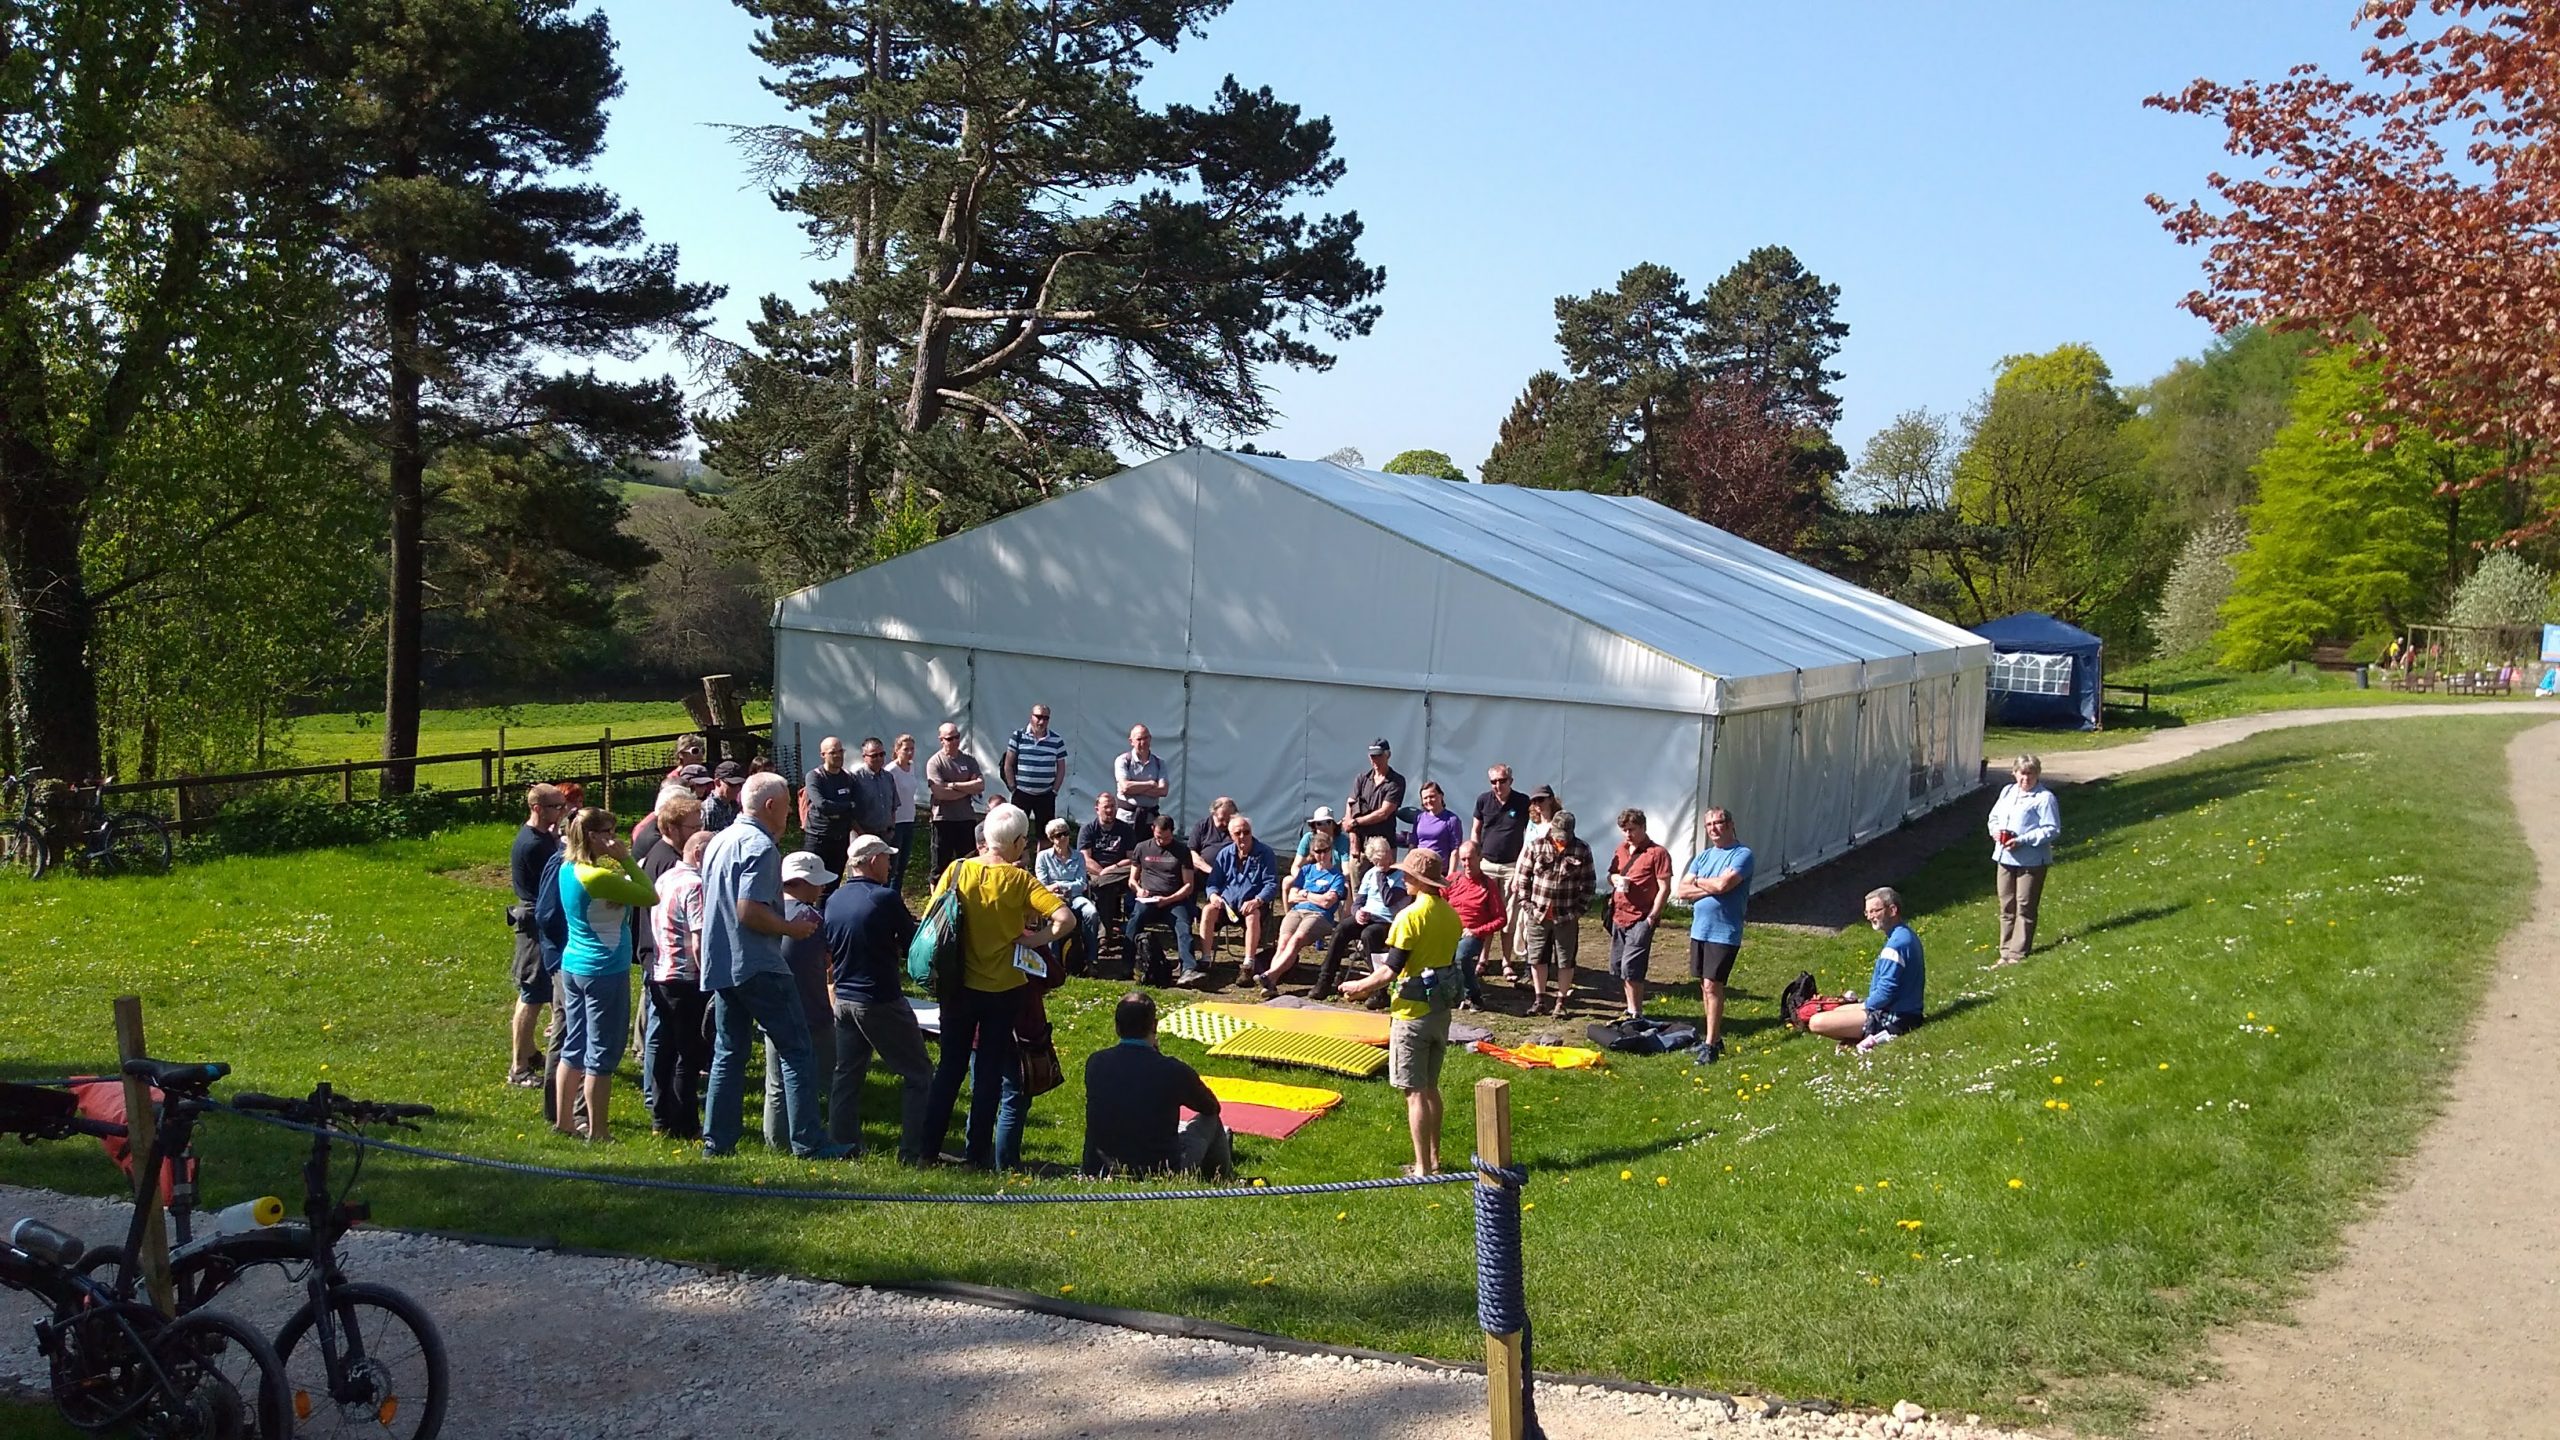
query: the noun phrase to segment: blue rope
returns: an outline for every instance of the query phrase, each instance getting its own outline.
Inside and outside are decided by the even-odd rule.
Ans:
[[[1473,1158],[1474,1172],[1485,1180],[1474,1192],[1475,1244],[1478,1275],[1478,1311],[1480,1328],[1490,1335],[1520,1334],[1522,1347],[1522,1406],[1525,1434],[1533,1440],[1544,1440],[1544,1433],[1536,1417],[1530,1323],[1526,1303],[1520,1189],[1528,1179],[1525,1166],[1492,1166],[1479,1156]]]
[[[977,1205],[1074,1204],[1303,1196],[1474,1182],[1479,1177],[1472,1171],[1293,1185],[1176,1190],[1125,1190],[1078,1193],[983,1193],[949,1194],[811,1189],[689,1181],[578,1170],[436,1150],[313,1125],[261,1112],[229,1111],[261,1123],[306,1134],[327,1134],[334,1142],[441,1162],[551,1179],[580,1181],[636,1189],[730,1197],[853,1203]]]

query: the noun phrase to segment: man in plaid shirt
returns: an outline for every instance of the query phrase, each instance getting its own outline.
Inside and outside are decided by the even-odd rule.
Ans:
[[[1552,1000],[1552,1015],[1565,1015],[1575,981],[1579,942],[1579,918],[1596,893],[1596,870],[1590,846],[1576,837],[1576,817],[1568,810],[1553,815],[1547,837],[1524,848],[1515,881],[1522,891],[1525,921],[1520,939],[1521,954],[1542,994]]]

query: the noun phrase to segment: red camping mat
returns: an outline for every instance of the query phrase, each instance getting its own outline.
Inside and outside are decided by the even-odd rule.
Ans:
[[[1220,1118],[1231,1132],[1284,1141],[1318,1117],[1321,1112],[1297,1111],[1262,1105],[1231,1101],[1221,1103]],[[1181,1112],[1184,1120],[1189,1120],[1196,1113],[1186,1107]]]

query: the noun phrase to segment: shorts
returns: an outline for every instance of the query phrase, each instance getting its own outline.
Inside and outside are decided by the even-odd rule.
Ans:
[[[1880,1034],[1900,1036],[1918,1028],[1924,1017],[1919,1013],[1880,1012],[1869,1010],[1865,1016],[1864,1034],[1872,1036]]]
[[[1332,915],[1323,912],[1299,909],[1293,909],[1289,913],[1303,927],[1307,943],[1322,943],[1330,938],[1338,922]]]
[[[1401,1091],[1437,1090],[1448,1047],[1449,1018],[1445,1009],[1420,1020],[1397,1019],[1391,1023],[1388,1049],[1390,1086]]]
[[[1579,925],[1570,917],[1553,925],[1532,919],[1524,921],[1519,932],[1518,950],[1520,959],[1527,964],[1572,966],[1578,961]]]
[[[631,1021],[631,986],[628,972],[620,969],[611,974],[590,976],[565,971],[561,973],[560,1021],[560,1063],[590,1075],[610,1075],[619,1064],[627,1043]]]
[[[1724,983],[1732,971],[1739,949],[1739,942],[1716,942],[1693,939],[1689,943],[1689,965],[1691,978],[1720,984]]]
[[[512,977],[528,1003],[548,1003],[548,981],[539,940],[534,934],[519,929],[515,935],[515,947],[511,970]],[[533,997],[537,986],[543,991],[540,1000]]]
[[[1608,967],[1611,974],[1623,982],[1643,982],[1649,968],[1652,941],[1657,921],[1650,919],[1642,919],[1622,926],[1612,925],[1609,931]]]

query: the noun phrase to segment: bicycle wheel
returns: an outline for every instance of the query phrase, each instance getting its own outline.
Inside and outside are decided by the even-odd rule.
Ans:
[[[47,867],[49,856],[39,831],[34,826],[23,820],[0,821],[0,873],[19,873],[31,878],[41,877]]]
[[[146,1358],[151,1339],[168,1323],[151,1306],[135,1302],[109,1302],[60,1312],[39,1344],[48,1360],[50,1394],[63,1419],[78,1429],[97,1431],[126,1422],[147,1401],[152,1369]]]
[[[220,1311],[198,1310],[169,1322],[150,1340],[151,1353],[167,1383],[157,1388],[134,1421],[135,1432],[152,1440],[287,1440],[294,1428],[284,1368],[267,1341],[244,1323]]]
[[[104,870],[154,874],[167,872],[171,867],[172,843],[165,824],[156,817],[144,813],[116,811],[108,813],[105,823],[107,834],[101,858]]]
[[[317,1328],[316,1303],[306,1301],[278,1333],[276,1348],[282,1360],[293,1413],[300,1419],[300,1435],[378,1435],[430,1440],[439,1432],[448,1398],[447,1359],[441,1336],[422,1307],[404,1293],[386,1286],[358,1282],[336,1287],[328,1293],[341,1384],[333,1389]]]

